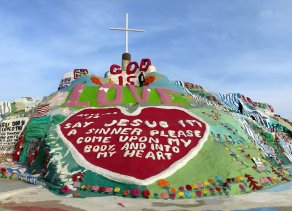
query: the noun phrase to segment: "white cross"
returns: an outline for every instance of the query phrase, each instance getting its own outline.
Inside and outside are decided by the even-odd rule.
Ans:
[[[128,52],[128,33],[129,31],[134,32],[144,32],[144,30],[140,29],[129,29],[128,26],[128,13],[126,13],[126,28],[110,28],[110,30],[114,30],[125,31],[125,49],[127,54]]]

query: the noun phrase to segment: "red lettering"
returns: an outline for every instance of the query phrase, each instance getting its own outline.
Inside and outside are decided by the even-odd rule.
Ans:
[[[123,76],[120,76],[118,77],[119,85],[121,85],[122,87],[123,83]]]
[[[127,84],[134,85],[136,84],[136,80],[137,76],[139,73],[138,68],[140,71],[141,72],[147,72],[151,64],[151,60],[149,58],[146,58],[142,59],[139,67],[139,63],[135,61],[133,62],[128,63],[125,73],[123,71],[119,65],[115,64],[111,65],[109,75],[109,77],[113,77],[115,80],[116,82],[118,79],[118,84],[122,86]]]
[[[114,65],[111,65],[110,69],[110,73],[113,75],[121,74],[122,72],[122,70],[120,66],[116,64],[112,64]]]
[[[145,58],[141,60],[140,67],[140,71],[142,72],[146,72],[151,64],[151,60],[149,58]]]
[[[126,74],[127,73],[129,75],[134,74],[137,70],[139,67],[138,63],[136,62],[130,62],[127,66]],[[134,66],[133,68],[131,67]]]
[[[127,79],[128,84],[133,85],[135,85],[135,82],[130,80],[132,79],[136,79],[137,77],[133,75],[134,76],[128,76]]]

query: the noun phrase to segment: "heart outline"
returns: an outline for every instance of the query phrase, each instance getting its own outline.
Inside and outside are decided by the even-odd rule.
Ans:
[[[153,183],[160,179],[164,179],[170,176],[183,167],[188,162],[197,155],[197,154],[201,149],[207,140],[209,133],[210,129],[208,124],[200,118],[194,114],[185,109],[180,107],[168,106],[156,106],[138,107],[135,111],[131,112],[131,113],[127,111],[125,107],[117,106],[111,107],[105,107],[101,108],[89,107],[81,109],[67,117],[64,121],[57,125],[57,131],[59,136],[70,151],[72,156],[77,163],[79,165],[98,174],[115,181],[128,183],[132,184],[143,185],[148,185]],[[130,116],[135,116],[139,115],[144,108],[150,108],[171,109],[175,109],[186,112],[189,115],[199,120],[205,124],[206,129],[202,137],[198,142],[196,146],[189,151],[186,155],[173,163],[167,168],[161,172],[148,178],[143,180],[136,178],[132,176],[125,175],[94,165],[87,160],[63,134],[61,130],[60,125],[74,115],[78,115],[78,113],[88,109],[111,109],[113,108],[118,108],[122,114]]]

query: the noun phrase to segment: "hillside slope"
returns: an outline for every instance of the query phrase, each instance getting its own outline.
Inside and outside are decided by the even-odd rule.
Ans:
[[[14,161],[19,161],[27,166],[27,178],[34,177],[37,182],[44,185],[57,194],[79,197],[117,195],[118,196],[172,199],[201,197],[205,196],[239,194],[272,187],[290,181],[291,173],[284,168],[292,163],[291,122],[274,115],[273,107],[264,103],[254,102],[249,98],[239,93],[225,94],[210,92],[201,86],[186,82],[169,80],[166,76],[157,73],[152,65],[147,68],[140,64],[140,69],[119,72],[111,68],[116,75],[107,74],[105,78],[89,74],[88,71],[78,71],[79,75],[73,80],[62,79],[59,90],[46,97],[33,109],[6,109],[1,124],[0,144],[2,157],[13,156]],[[143,70],[145,73],[145,85],[141,87],[136,83],[131,83]],[[3,166],[2,177],[11,177],[14,168]],[[8,142],[16,144],[12,151],[5,151]],[[243,108],[242,113],[237,110],[240,102]],[[127,81],[127,84],[120,84],[122,80],[118,76]]]

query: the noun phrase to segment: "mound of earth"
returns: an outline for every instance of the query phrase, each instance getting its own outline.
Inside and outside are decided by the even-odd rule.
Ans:
[[[128,61],[122,68],[118,65],[112,65],[109,72],[102,77],[91,74],[85,69],[77,69],[64,75],[57,91],[41,100],[26,98],[19,102],[0,102],[1,120],[0,147],[2,160],[0,176],[4,178],[19,178],[32,183],[41,184],[57,194],[78,197],[103,196],[114,195],[118,196],[170,199],[190,198],[219,195],[240,194],[272,187],[290,181],[291,177],[289,170],[292,160],[291,123],[275,114],[272,105],[255,102],[240,93],[224,94],[211,92],[199,85],[181,81],[173,81],[157,72],[150,59],[142,59],[140,64]],[[139,83],[142,71],[145,79],[143,84]]]

